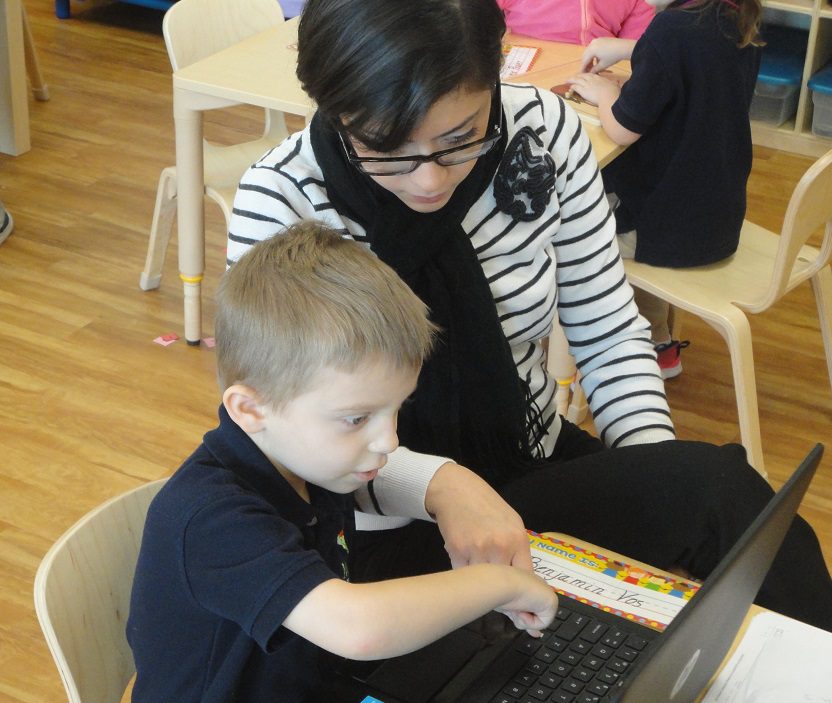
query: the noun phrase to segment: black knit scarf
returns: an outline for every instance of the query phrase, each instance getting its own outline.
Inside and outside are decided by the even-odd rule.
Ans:
[[[461,226],[464,216],[491,184],[505,149],[505,127],[502,141],[479,159],[468,177],[458,185],[449,202],[437,212],[422,214],[409,209],[401,200],[350,164],[335,130],[317,113],[311,123],[311,144],[322,171],[328,196],[337,211],[365,228],[372,252],[394,269],[429,308],[432,320],[442,329],[434,351],[423,367],[413,399],[402,407],[399,416],[400,443],[415,451],[449,457],[475,471],[493,485],[501,485],[507,478],[534,466],[533,447],[542,437],[538,410],[530,398],[527,384],[520,379],[497,314],[495,301],[469,238]]]

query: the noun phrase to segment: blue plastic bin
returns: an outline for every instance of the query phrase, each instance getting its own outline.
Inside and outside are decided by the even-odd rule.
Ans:
[[[161,10],[167,10],[176,0],[120,0],[125,3],[145,6]],[[71,15],[70,0],[55,0],[55,13],[57,18],[62,19],[68,19]]]
[[[762,121],[778,127],[793,116],[797,108],[800,84],[802,79],[808,35],[805,31],[793,28],[768,25],[762,28],[762,36],[766,43],[762,51],[761,65],[750,110],[751,119]]]
[[[812,129],[814,134],[825,137],[832,137],[832,62],[811,77],[808,86],[812,91],[812,96],[814,107]]]

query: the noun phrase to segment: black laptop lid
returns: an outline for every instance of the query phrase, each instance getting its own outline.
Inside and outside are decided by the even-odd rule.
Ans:
[[[817,444],[794,473],[745,532],[690,601],[673,620],[662,636],[656,639],[618,687],[613,689],[605,700],[617,703],[688,703],[703,691],[725,657],[793,520],[798,507],[816,470],[823,452],[823,445]]]

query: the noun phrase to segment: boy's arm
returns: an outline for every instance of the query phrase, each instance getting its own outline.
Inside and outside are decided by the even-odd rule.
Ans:
[[[553,590],[540,578],[511,567],[488,564],[481,564],[445,572],[365,584],[354,584],[336,579],[328,580],[314,588],[294,608],[283,623],[286,628],[326,650],[351,659],[366,660],[397,656],[422,647],[493,609],[503,612],[510,617],[517,627],[535,633],[548,625],[554,617],[558,600]]]

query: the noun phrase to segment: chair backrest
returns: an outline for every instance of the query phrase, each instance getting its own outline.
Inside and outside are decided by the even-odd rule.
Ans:
[[[766,309],[796,285],[812,277],[821,268],[830,264],[832,257],[832,149],[816,161],[801,178],[791,196],[785,216],[773,272],[772,282],[765,299],[749,311],[753,312]],[[809,261],[800,258],[801,248],[805,246],[812,235],[821,227],[825,227],[825,233],[819,255]]]
[[[167,479],[162,479],[138,487],[104,503],[83,517],[50,548],[39,566],[34,585],[35,608],[48,645],[61,675],[70,703],[118,703],[135,669],[132,653],[126,639],[125,629],[135,568],[148,506]]]
[[[171,64],[174,71],[215,53],[248,37],[283,23],[285,17],[277,0],[179,0],[166,11],[163,20],[163,33]]]

